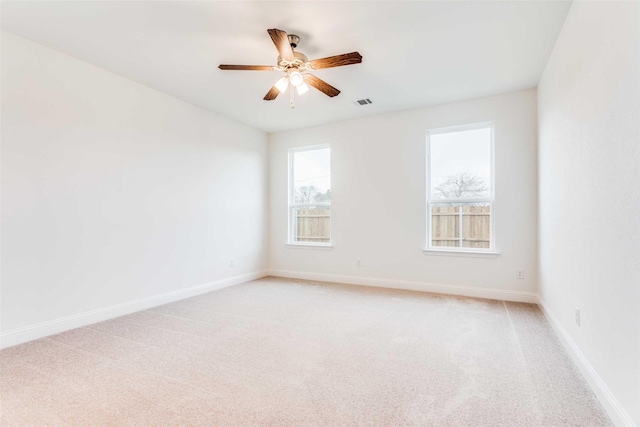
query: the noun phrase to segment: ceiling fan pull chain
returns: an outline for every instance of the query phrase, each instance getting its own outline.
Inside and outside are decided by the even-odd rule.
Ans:
[[[295,92],[294,88],[292,86],[290,93],[290,103],[291,109],[295,109],[294,96],[295,96],[294,92]]]

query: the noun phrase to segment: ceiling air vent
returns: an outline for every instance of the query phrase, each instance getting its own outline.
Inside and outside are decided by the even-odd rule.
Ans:
[[[372,104],[372,101],[368,98],[364,99],[363,99],[355,101],[356,105],[362,106],[370,104]]]

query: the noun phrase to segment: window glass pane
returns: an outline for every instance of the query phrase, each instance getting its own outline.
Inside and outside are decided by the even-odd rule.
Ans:
[[[430,159],[431,193],[432,199],[471,198],[491,197],[491,127],[477,129],[452,132],[430,135]]]
[[[330,202],[331,192],[330,160],[330,148],[294,152],[293,165],[293,203],[326,203]]]
[[[305,150],[290,150],[291,161],[290,202],[290,234],[290,241],[311,244],[323,244],[330,243],[330,212],[331,194],[330,147]]]
[[[432,246],[443,247],[460,247],[459,220],[459,206],[452,204],[434,204],[431,206],[432,220]]]
[[[293,234],[293,241],[298,242],[321,243],[330,243],[330,206],[320,206],[318,207],[292,207]]]
[[[467,248],[481,248],[490,249],[490,209],[491,207],[489,203],[478,203],[459,207],[462,209],[462,247]]]
[[[477,248],[484,249],[490,249],[491,223],[491,203],[431,203],[431,247]]]

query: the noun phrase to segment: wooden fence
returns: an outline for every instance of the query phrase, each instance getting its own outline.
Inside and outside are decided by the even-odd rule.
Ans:
[[[464,206],[432,206],[432,246],[443,247],[490,248],[490,206]],[[325,243],[330,241],[330,208],[296,209],[296,242],[314,242]]]
[[[296,209],[296,241],[301,242],[316,242],[326,243],[330,242],[330,208],[312,208],[308,209]]]
[[[464,205],[460,206],[432,206],[432,246],[445,247],[486,248],[490,248],[490,206],[475,206]]]

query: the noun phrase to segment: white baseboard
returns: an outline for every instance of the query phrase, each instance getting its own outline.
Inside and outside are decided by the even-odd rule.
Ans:
[[[0,332],[0,348],[4,348],[41,338],[91,324],[139,311],[202,294],[228,287],[267,276],[267,270],[236,276],[162,294],[98,309],[28,326],[7,331]]]
[[[533,292],[514,291],[497,289],[479,288],[467,286],[429,283],[413,281],[374,278],[366,277],[303,272],[298,271],[282,270],[273,269],[268,271],[270,276],[337,283],[417,291],[453,295],[465,296],[498,300],[532,303],[537,303],[537,294]]]
[[[633,420],[613,394],[563,326],[558,321],[548,309],[543,301],[539,299],[538,304],[544,314],[572,359],[579,369],[607,413],[616,426],[635,427],[639,426]]]

